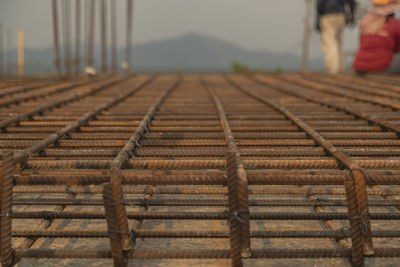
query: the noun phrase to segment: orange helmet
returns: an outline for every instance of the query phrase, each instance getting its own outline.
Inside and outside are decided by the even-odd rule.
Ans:
[[[393,3],[398,3],[398,0],[372,0],[372,4],[375,5],[385,5]]]

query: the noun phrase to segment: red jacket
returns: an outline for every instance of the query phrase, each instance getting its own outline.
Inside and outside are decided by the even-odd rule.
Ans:
[[[383,71],[391,65],[394,54],[394,52],[400,50],[400,22],[393,18],[391,18],[383,25],[382,32],[386,34],[367,34],[361,35],[360,46],[357,52],[353,65],[354,69],[359,71],[372,72],[376,72]]]

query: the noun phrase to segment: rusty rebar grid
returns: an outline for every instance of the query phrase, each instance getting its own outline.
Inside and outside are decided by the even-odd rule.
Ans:
[[[246,170],[250,196],[249,205],[252,209],[249,220],[268,220],[271,228],[282,220],[299,224],[303,221],[342,223],[347,220],[361,230],[360,239],[363,247],[353,254],[357,248],[328,250],[285,250],[283,244],[279,250],[253,250],[252,258],[288,258],[329,257],[352,258],[361,265],[370,238],[399,238],[398,231],[372,231],[368,227],[368,207],[387,209],[400,206],[397,200],[388,196],[400,195],[398,169],[400,161],[398,116],[390,107],[339,95],[335,96],[321,90],[310,90],[296,83],[285,83],[278,76],[260,75],[256,77],[271,86],[259,86],[244,78],[232,76],[233,80],[260,98],[266,98],[291,112],[296,118],[263,104],[226,83],[222,76],[190,76],[186,78],[183,86],[174,91],[151,119],[151,127],[130,152],[135,156],[125,161],[120,171],[121,194],[127,194],[120,204],[127,208],[127,219],[135,221],[134,238],[162,238],[172,245],[178,238],[217,239],[230,239],[230,233],[223,228],[210,231],[141,230],[137,225],[144,220],[150,224],[166,220],[166,225],[195,220],[218,225],[233,217],[221,212],[227,204],[227,180],[226,147],[233,148]],[[131,138],[134,131],[139,127],[149,108],[172,80],[164,76],[146,89],[87,120],[84,124],[28,158],[27,165],[17,167],[13,180],[13,192],[23,193],[13,200],[15,221],[30,219],[34,221],[59,222],[65,219],[107,220],[100,210],[105,202],[97,197],[103,193],[103,183],[110,182],[109,170],[112,162]],[[114,90],[102,90],[63,104],[62,98],[68,99],[77,89],[22,101],[16,105],[3,106],[2,121],[15,117],[0,135],[0,150],[16,149],[18,153],[69,124],[115,96]],[[357,232],[350,228],[325,230],[313,229],[251,231],[250,238],[317,238],[322,240],[353,238]],[[23,242],[40,238],[108,238],[108,233],[103,229],[90,231],[58,230],[29,227],[12,231],[12,236],[24,238]],[[204,258],[231,258],[226,245],[222,251],[207,250],[171,251],[162,249],[153,252],[137,249],[128,257],[137,259]],[[30,254],[39,257],[112,257],[111,251],[104,250],[79,252],[60,250],[31,250],[26,246],[19,246],[17,256]],[[354,82],[354,91],[363,96],[390,99],[395,105],[400,87],[393,84],[394,78],[387,77],[387,82],[375,76],[364,82],[382,80],[384,91],[374,91],[370,88],[358,86],[357,78]],[[17,100],[24,93],[37,95],[54,90],[40,90],[46,84],[42,83],[8,89],[6,85],[0,84],[5,102]],[[373,213],[369,217],[378,226],[380,220],[398,220],[397,212]],[[278,209],[301,207],[308,209],[316,208],[316,214],[292,212],[266,212],[269,208]],[[374,247],[374,257],[393,257],[399,254],[397,249],[383,249]],[[321,138],[293,121],[303,122],[333,146],[324,146],[318,142]],[[350,199],[354,202],[347,212],[325,212],[324,208],[344,208]],[[21,213],[21,205],[31,205],[37,212]],[[75,211],[90,205],[96,212],[83,214]],[[25,193],[44,193],[43,198],[23,197]],[[346,191],[343,185],[350,181],[354,189]],[[115,85],[115,90],[119,94],[128,90]],[[47,212],[45,206],[57,207],[53,212]],[[367,198],[367,194],[388,199]],[[133,212],[129,206],[136,206],[140,212]],[[343,88],[340,93],[347,94],[350,88]],[[220,105],[213,103],[213,92]],[[76,199],[67,196],[81,193]],[[206,209],[219,212],[197,212]],[[102,81],[109,81],[111,77],[103,77]],[[213,89],[211,95],[205,86]],[[49,100],[44,106],[41,99]],[[181,213],[173,210],[189,211]],[[135,196],[145,194],[144,198]]]
[[[70,123],[61,129],[45,138],[36,144],[18,153],[14,157],[14,163],[19,164],[23,162],[33,154],[39,152],[48,146],[55,143],[62,137],[66,136],[72,131],[77,129],[89,120],[97,115],[101,112],[110,108],[116,104],[124,100],[131,95],[153,81],[155,77],[153,76],[145,81],[137,87],[133,88],[122,95],[114,98],[110,101],[102,105],[98,106],[89,112],[85,114],[78,119]]]
[[[349,156],[344,153],[337,150],[336,147],[306,123],[293,113],[284,107],[282,105],[256,95],[245,89],[227,77],[228,82],[246,94],[271,107],[279,111],[295,124],[309,135],[314,141],[320,145],[337,160],[339,164],[351,171],[351,175],[355,183],[356,190],[355,190],[358,203],[356,212],[358,216],[362,218],[363,228],[364,229],[361,233],[363,250],[365,255],[373,255],[373,247],[371,235],[370,236],[371,230],[369,215],[368,202],[366,190],[366,180],[361,169],[362,168],[360,163],[352,160]],[[358,256],[353,255],[353,264],[362,266]],[[359,245],[354,243],[356,239],[353,239],[352,246],[357,246]],[[355,207],[348,202],[348,207],[354,208]],[[349,193],[346,189],[347,195]]]
[[[13,124],[17,124],[22,121],[29,119],[38,114],[42,114],[44,112],[53,109],[51,108],[59,107],[66,104],[79,100],[83,98],[94,94],[104,89],[117,83],[121,79],[117,78],[119,79],[104,82],[97,85],[93,86],[93,88],[87,91],[82,92],[79,94],[74,94],[70,96],[65,99],[61,99],[43,106],[41,106],[36,109],[7,119],[0,122],[0,127],[3,132],[7,132],[7,127]],[[68,90],[73,88],[77,85],[68,86]]]
[[[345,112],[366,120],[377,125],[384,127],[384,128],[395,132],[399,134],[400,132],[400,127],[390,122],[385,120],[382,118],[378,118],[374,116],[369,115],[365,112],[360,111],[338,104],[315,98],[304,95],[300,93],[296,92],[298,87],[294,84],[290,87],[295,90],[289,90],[283,86],[283,84],[273,79],[269,78],[267,79],[263,79],[262,81],[258,79],[253,79],[254,81],[285,93],[286,94],[293,95],[299,98],[326,106],[345,111]]]

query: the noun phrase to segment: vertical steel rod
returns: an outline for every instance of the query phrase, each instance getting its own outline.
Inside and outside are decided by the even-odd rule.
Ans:
[[[127,29],[126,38],[126,56],[125,61],[126,67],[125,65],[126,71],[127,72],[129,72],[131,69],[131,44],[132,34],[133,8],[133,0],[127,0],[127,24],[126,31]]]
[[[64,68],[64,74],[69,76],[67,63],[68,57],[68,50],[67,48],[68,44],[67,35],[67,31],[66,27],[67,23],[66,13],[67,7],[66,8],[67,2],[69,0],[62,0],[62,10],[61,8],[62,14],[62,20],[63,38],[63,54],[64,58],[63,62]]]
[[[111,68],[113,73],[116,73],[117,71],[117,34],[116,15],[116,4],[117,4],[116,0],[111,0],[111,19],[110,17],[111,25],[111,47],[112,51],[111,54]]]
[[[67,55],[66,61],[67,67],[67,72],[69,76],[71,73],[71,62],[72,64],[71,55],[71,12],[71,4],[70,0],[67,0],[66,3],[66,41],[67,47],[66,45]]]
[[[54,59],[54,63],[56,74],[56,75],[60,75],[60,69],[59,50],[59,42],[58,23],[58,15],[57,0],[52,0],[52,7],[53,27],[53,42],[54,53],[53,51]]]
[[[3,163],[1,181],[1,224],[0,228],[1,234],[1,262],[3,266],[10,266],[13,260],[12,249],[12,222],[11,218],[12,208],[13,173],[14,170],[13,155],[12,151],[4,151],[3,158]]]
[[[115,202],[114,207],[117,224],[119,231],[125,232],[121,236],[121,247],[123,251],[128,252],[133,248],[128,232],[129,232],[129,228],[126,211],[124,204],[125,200],[123,195],[122,180],[121,174],[119,168],[111,168],[110,173],[110,185],[111,195]]]
[[[101,0],[101,5],[100,9],[101,13],[100,18],[101,38],[101,72],[103,73],[107,72],[107,56],[106,37],[106,11],[106,4],[105,0]]]
[[[18,30],[18,47],[17,66],[17,75],[20,79],[21,78],[24,76],[24,64],[25,60],[24,55],[24,31],[22,30]]]
[[[13,74],[12,57],[12,33],[11,28],[8,28],[7,31],[7,39],[6,44],[7,42],[7,47],[6,52],[7,50],[6,65],[6,71],[5,71],[8,76],[10,76]]]
[[[0,24],[0,80],[3,76],[3,26],[4,25]]]
[[[84,58],[85,62],[84,63],[86,68],[88,66],[89,58],[89,16],[90,5],[90,1],[84,1],[84,43]]]
[[[363,245],[364,255],[373,255],[374,253],[372,238],[371,233],[371,227],[369,215],[368,199],[366,187],[366,180],[364,175],[361,170],[355,169],[351,171],[354,180],[358,203],[359,215],[361,217],[363,233],[363,241],[362,239]]]
[[[93,67],[94,61],[94,48],[95,28],[95,1],[93,0],[91,0],[90,8],[90,12],[89,19],[90,20],[89,33],[88,60],[88,65],[89,67]]]
[[[364,265],[363,240],[362,228],[361,221],[358,210],[357,195],[355,186],[355,182],[353,180],[345,181],[345,185],[347,204],[350,227],[352,245],[352,261],[353,265],[359,267]]]
[[[243,266],[242,261],[241,251],[242,247],[241,226],[241,220],[239,217],[240,211],[239,213],[238,182],[238,178],[236,156],[236,152],[229,151],[226,156],[227,166],[226,170],[227,172],[228,202],[229,204],[229,216],[230,238],[230,243],[231,267],[239,267]]]
[[[76,29],[75,38],[75,73],[76,75],[79,74],[80,70],[80,48],[81,44],[80,40],[81,36],[81,16],[80,12],[81,6],[81,2],[80,0],[76,0],[75,5],[75,20],[76,18],[75,25],[75,31]]]
[[[115,202],[112,195],[112,191],[110,183],[106,183],[103,187],[103,198],[104,202],[105,214],[106,219],[111,252],[113,260],[114,267],[123,267],[127,265],[127,261],[124,259],[123,254],[121,243],[121,233],[118,226]]]

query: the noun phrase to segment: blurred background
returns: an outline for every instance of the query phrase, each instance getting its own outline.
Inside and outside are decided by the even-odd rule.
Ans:
[[[133,0],[132,41],[130,63],[131,69],[135,71],[156,71],[173,72],[180,70],[187,72],[226,72],[236,68],[246,68],[274,72],[300,70],[305,25],[309,25],[311,30],[309,37],[308,69],[312,71],[323,71],[324,67],[319,35],[314,29],[315,5],[313,0],[217,0]],[[24,30],[25,74],[54,73],[52,0],[0,0],[0,22],[3,34],[2,42],[3,48],[2,72],[12,75],[16,73],[17,49],[17,30]],[[111,62],[111,40],[110,11],[112,1],[116,6],[116,37],[117,68],[121,71],[125,58],[126,50],[127,0],[103,0],[105,4],[105,17],[107,60]],[[101,0],[95,0],[93,66],[98,72],[101,68]],[[349,66],[358,44],[358,34],[357,27],[347,28],[344,37],[346,60]],[[85,55],[87,30],[85,26],[85,7],[87,0],[80,0],[81,40],[79,44],[82,56],[79,68],[82,72],[85,67]],[[75,21],[76,0],[68,0],[70,7],[70,32],[69,43],[72,56],[75,48]],[[58,4],[60,51],[61,57],[63,53],[62,13],[63,4],[61,0]],[[361,17],[369,7],[369,0],[359,0],[358,16]],[[307,2],[309,10],[307,14]]]

